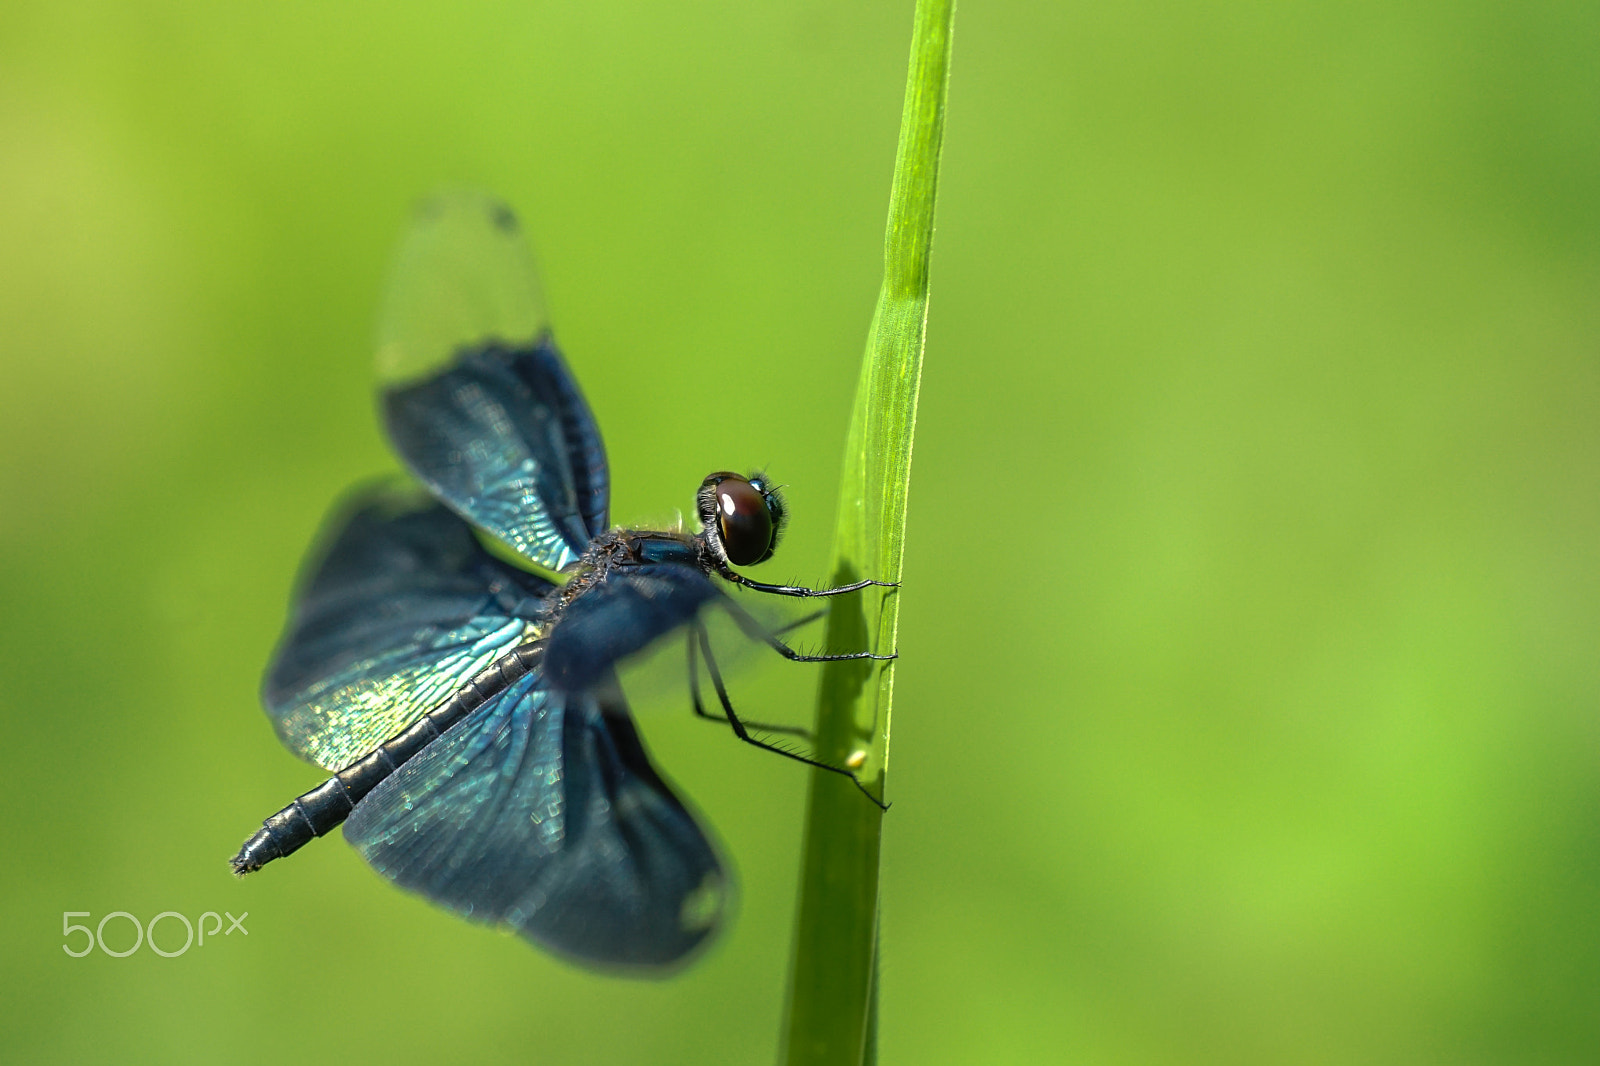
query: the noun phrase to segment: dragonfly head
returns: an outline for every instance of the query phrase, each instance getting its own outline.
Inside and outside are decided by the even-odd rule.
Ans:
[[[763,562],[772,556],[781,536],[786,517],[782,496],[762,473],[744,476],[724,471],[711,474],[704,479],[697,495],[697,510],[703,533],[715,552],[733,565],[748,566]]]

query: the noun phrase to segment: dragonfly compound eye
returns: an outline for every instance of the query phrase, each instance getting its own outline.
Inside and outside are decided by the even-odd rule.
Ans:
[[[742,566],[751,565],[762,561],[770,555],[775,541],[775,525],[765,497],[761,491],[747,479],[735,475],[723,478],[713,488],[716,510],[716,518],[724,552],[731,563]]]

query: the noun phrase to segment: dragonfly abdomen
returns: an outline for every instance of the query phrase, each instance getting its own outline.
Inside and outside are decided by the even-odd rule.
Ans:
[[[543,656],[543,642],[531,642],[515,648],[468,681],[451,699],[324,783],[298,797],[268,819],[229,862],[238,877],[255,871],[269,862],[288,855],[339,826],[368,793],[467,714],[537,668]]]

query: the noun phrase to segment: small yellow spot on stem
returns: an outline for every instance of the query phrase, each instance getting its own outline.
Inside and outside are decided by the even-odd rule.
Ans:
[[[845,761],[846,767],[853,771],[861,768],[865,763],[868,756],[868,752],[864,750],[856,750],[847,757]]]

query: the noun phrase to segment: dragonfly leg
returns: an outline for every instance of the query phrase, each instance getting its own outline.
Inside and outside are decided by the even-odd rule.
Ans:
[[[701,698],[697,657],[697,642],[703,643],[708,668],[715,670],[708,635],[703,626],[696,624],[691,627],[687,638],[689,679],[693,710],[697,716],[713,721],[726,722],[727,718],[707,712],[704,707]],[[764,732],[788,734],[812,740],[811,732],[801,727],[773,725],[763,723],[749,722],[748,727]]]
[[[739,739],[752,745],[819,769],[835,773],[849,778],[864,795],[883,811],[887,811],[890,805],[885,803],[870,792],[851,769],[832,765],[765,742],[750,735],[745,726],[732,707],[720,674],[710,654],[709,643],[702,628],[699,634],[702,644],[702,652],[705,656],[708,673],[731,728]]]
[[[831,596],[856,591],[873,586],[892,588],[899,588],[899,583],[864,580],[850,584],[826,589],[811,589],[805,587],[769,584],[754,581],[739,574],[724,563],[718,565],[718,572],[724,579],[747,588],[764,593],[797,597],[812,597]]]
[[[865,659],[883,661],[897,659],[897,653],[882,655],[867,651],[822,655],[807,655],[796,651],[778,638],[776,634],[768,630],[756,619],[730,598],[722,597],[718,602],[732,617],[746,635],[767,644],[785,658],[797,662],[823,662],[857,660]]]
[[[691,630],[686,639],[688,675],[693,712],[698,716],[713,721],[721,721],[726,720],[705,711],[701,697],[697,656],[697,634]]]

